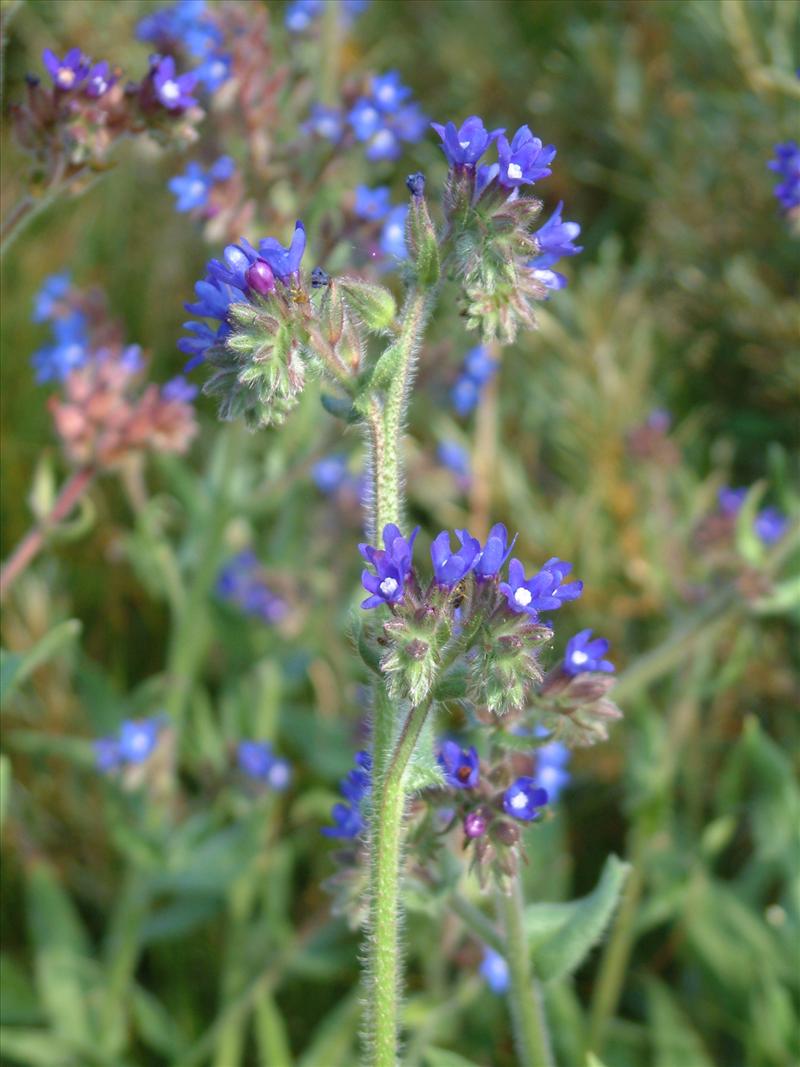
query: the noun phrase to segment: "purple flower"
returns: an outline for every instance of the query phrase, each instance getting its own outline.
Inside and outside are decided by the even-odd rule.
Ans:
[[[42,54],[42,60],[56,88],[63,91],[68,91],[74,89],[86,80],[90,70],[90,64],[79,48],[72,48],[61,60],[51,49],[45,49]]]
[[[355,104],[348,114],[348,119],[357,139],[361,141],[367,141],[381,128],[383,121],[380,111],[374,103],[367,99],[362,97]]]
[[[504,135],[500,135],[497,140],[499,169],[497,177],[501,186],[508,188],[515,188],[524,184],[531,184],[549,175],[551,171],[548,165],[556,155],[556,148],[552,145],[544,146],[539,138],[534,137],[527,124],[518,130],[510,144]]]
[[[401,83],[398,71],[394,70],[382,75],[372,77],[371,98],[375,105],[384,113],[391,113],[396,111],[399,107],[411,94],[411,89]]]
[[[735,516],[741,508],[747,495],[747,489],[743,487],[739,488],[722,487],[718,493],[718,501],[720,509],[725,516]]]
[[[464,417],[470,413],[477,405],[480,398],[480,387],[470,378],[461,376],[456,382],[451,391],[451,401],[454,409],[459,416]]]
[[[772,507],[766,507],[759,512],[754,522],[754,530],[761,541],[766,545],[772,545],[782,538],[789,524],[789,519],[776,508]]]
[[[282,792],[288,787],[292,779],[292,767],[287,759],[280,757],[275,757],[266,775],[266,782],[269,787],[277,792]]]
[[[424,137],[428,127],[428,118],[417,103],[413,102],[398,109],[391,118],[392,128],[402,141],[409,143],[416,143]]]
[[[391,193],[388,186],[379,186],[371,189],[365,185],[357,185],[355,193],[354,213],[358,218],[373,221],[379,220],[385,217],[390,209],[390,199]]]
[[[669,411],[663,408],[656,408],[651,411],[647,417],[646,424],[648,428],[658,432],[666,434],[670,430],[672,422],[672,417]]]
[[[355,755],[356,766],[340,783],[341,792],[348,804],[336,803],[332,809],[333,827],[324,827],[321,832],[330,837],[356,838],[363,831],[365,824],[362,811],[363,803],[371,788],[371,758],[369,753],[361,751]]]
[[[443,771],[446,782],[451,786],[461,789],[473,789],[478,785],[480,769],[480,764],[478,754],[475,748],[463,749],[454,741],[446,739],[441,745],[437,756],[437,760]]]
[[[464,578],[471,570],[480,551],[480,543],[465,531],[460,531],[464,536],[461,543],[461,548],[453,554],[450,541],[450,534],[446,531],[442,531],[433,541],[431,547],[431,557],[433,565],[434,577],[438,585],[445,587],[452,587]]]
[[[192,72],[208,93],[214,93],[230,78],[232,67],[232,57],[225,53],[215,52],[205,57],[199,65]]]
[[[269,589],[266,583],[260,563],[252,550],[247,549],[242,551],[232,558],[222,567],[217,578],[216,591],[219,597],[237,607],[245,614],[268,624],[279,622],[286,615],[287,604]]]
[[[497,995],[502,995],[507,992],[510,984],[510,978],[508,964],[502,956],[486,945],[483,958],[479,968],[479,972],[486,982],[490,990]]]
[[[399,159],[402,153],[401,141],[394,129],[387,125],[381,128],[369,139],[365,153],[367,159],[371,162],[377,162],[383,160],[393,161]]]
[[[32,321],[42,324],[55,316],[57,309],[61,306],[71,287],[71,279],[69,273],[53,274],[46,278],[34,300],[34,310],[32,316]]]
[[[240,770],[250,778],[259,779],[265,779],[272,765],[274,758],[271,746],[267,742],[246,741],[239,742],[237,749],[237,762]]]
[[[538,810],[548,802],[548,795],[545,789],[538,787],[534,778],[523,776],[516,779],[503,793],[502,804],[506,813],[514,818],[524,821],[533,821],[539,818],[542,813]]]
[[[526,581],[522,563],[516,559],[512,559],[509,568],[509,581],[500,583],[499,590],[507,599],[508,605],[515,613],[525,613],[535,618],[540,611],[559,609],[564,601],[577,599],[581,593],[583,585],[582,581],[574,581],[563,585],[563,579],[571,569],[571,565],[552,557],[536,575]]]
[[[405,581],[411,572],[413,545],[420,528],[415,528],[408,540],[404,539],[396,525],[388,524],[383,531],[384,551],[365,544],[359,544],[359,553],[375,568],[376,574],[372,574],[367,570],[362,571],[362,584],[371,595],[362,602],[361,607],[367,609],[386,603],[391,604],[399,602],[403,598]]]
[[[155,749],[162,724],[161,718],[149,718],[140,720],[125,720],[120,728],[118,737],[120,760],[130,763],[140,763],[146,760]]]
[[[503,523],[493,525],[490,531],[485,544],[476,557],[473,568],[473,572],[479,581],[488,579],[497,575],[513,549],[517,536],[508,545],[508,531]],[[456,530],[457,535],[463,544],[471,538],[466,530]]]
[[[335,492],[343,483],[347,475],[347,458],[342,455],[327,456],[315,463],[312,469],[312,476],[315,484],[322,493],[329,495]]]
[[[151,71],[154,89],[159,102],[168,110],[173,111],[182,110],[195,105],[197,101],[191,94],[197,83],[197,76],[192,72],[188,72],[181,75],[176,75],[175,59],[171,56],[153,57]]]
[[[775,145],[775,158],[767,164],[770,169],[781,175],[784,180],[774,187],[773,191],[783,210],[787,212],[800,206],[800,144],[795,141],[790,141]]]
[[[466,119],[458,129],[451,120],[445,124],[430,123],[442,140],[442,149],[450,166],[465,166],[474,167],[491,143],[503,134],[504,129],[496,129],[490,133],[486,130],[480,117],[473,115]]]
[[[563,289],[568,283],[563,275],[551,269],[560,258],[575,255],[582,251],[582,246],[575,246],[572,241],[580,235],[580,225],[573,222],[563,222],[560,216],[564,202],[560,201],[552,216],[535,234],[541,253],[527,264],[539,281],[549,289]]]
[[[274,238],[267,238],[260,241],[259,246],[259,252],[262,259],[269,265],[276,277],[286,284],[294,276],[298,273],[306,244],[306,235],[303,223],[297,220],[290,245],[287,249]]]
[[[442,464],[463,479],[469,479],[470,471],[470,461],[468,451],[455,441],[443,441],[437,447],[437,457]]]
[[[392,208],[384,222],[379,241],[380,246],[383,252],[399,259],[407,258],[407,251],[405,234],[408,205],[404,204]]]
[[[113,737],[105,737],[96,739],[93,743],[95,758],[95,764],[98,770],[103,773],[107,773],[117,768],[121,762],[121,757],[118,739]]]
[[[161,394],[163,399],[169,402],[190,403],[194,400],[197,395],[198,391],[197,387],[189,382],[184,376],[180,375],[173,378],[163,385],[161,389]]]
[[[342,114],[338,109],[327,107],[318,103],[312,106],[310,117],[303,125],[304,130],[334,142],[339,140],[342,134],[343,122]]]
[[[609,649],[609,642],[602,638],[591,639],[592,629],[585,629],[572,637],[567,643],[564,659],[564,670],[569,674],[574,676],[588,671],[599,671],[611,673],[615,671],[614,665],[608,660],[603,658]]]
[[[86,83],[84,87],[85,96],[95,99],[102,97],[118,80],[116,76],[112,75],[110,65],[106,60],[92,66],[88,72]]]
[[[465,836],[470,839],[474,839],[483,835],[486,831],[489,825],[489,821],[485,813],[481,810],[474,810],[467,813],[464,818],[463,825]]]
[[[42,348],[33,354],[32,361],[37,382],[42,383],[53,380],[62,381],[75,369],[84,365],[89,358],[89,341],[85,316],[76,310],[62,317],[56,318],[52,322],[53,343]]]

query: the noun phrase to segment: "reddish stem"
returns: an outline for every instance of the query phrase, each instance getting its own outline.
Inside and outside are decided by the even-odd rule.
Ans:
[[[67,517],[86,491],[96,472],[91,468],[87,467],[77,470],[63,486],[49,514],[40,524],[29,531],[0,570],[0,601],[4,598],[11,586],[38,554],[42,547],[49,530]]]

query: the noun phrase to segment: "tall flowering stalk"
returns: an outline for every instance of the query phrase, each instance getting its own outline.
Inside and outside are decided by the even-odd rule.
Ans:
[[[520,774],[515,751],[535,748],[533,714],[549,739],[587,745],[606,736],[606,724],[620,714],[607,697],[607,643],[584,630],[571,641],[563,664],[545,676],[538,659],[554,633],[544,616],[579,597],[583,584],[570,576],[571,565],[553,556],[529,577],[505,526],[496,524],[483,544],[466,530],[443,531],[432,541],[429,577],[413,560],[418,530],[408,530],[403,491],[403,436],[424,337],[445,273],[454,280],[467,323],[486,340],[508,340],[535,322],[535,304],[567,283],[552,267],[560,257],[575,255],[578,225],[561,220],[562,204],[538,231],[534,226],[543,204],[522,190],[548,175],[555,152],[523,126],[511,140],[473,116],[460,125],[435,125],[449,166],[442,224],[432,222],[422,173],[409,175],[405,219],[405,294],[399,310],[391,290],[358,277],[331,277],[320,265],[309,271],[304,263],[308,234],[299,220],[287,246],[270,236],[254,244],[241,240],[210,261],[196,292],[180,348],[189,356],[188,371],[204,363],[209,371],[203,389],[218,398],[223,419],[242,417],[254,428],[280,424],[290,415],[310,374],[321,375],[330,386],[322,401],[329,412],[361,427],[369,445],[368,543],[362,544],[365,621],[358,626],[358,648],[374,676],[371,752],[359,755],[357,768],[341,783],[345,802],[336,805],[328,835],[355,843],[335,881],[346,906],[360,895],[352,877],[361,863],[366,869],[366,924],[366,1042],[368,1063],[388,1067],[397,1064],[402,987],[401,894],[410,796],[419,794],[445,818],[462,822],[467,852],[482,881],[496,884],[520,1062],[531,1067],[549,1061],[549,1040],[537,998],[523,927],[519,864],[523,829],[539,820],[548,802],[544,762],[533,774]],[[492,744],[488,760],[450,740],[432,748],[431,716],[443,699],[467,700]],[[372,88],[389,111],[401,102],[402,86],[389,75]],[[479,165],[491,146],[496,146],[498,162]]]

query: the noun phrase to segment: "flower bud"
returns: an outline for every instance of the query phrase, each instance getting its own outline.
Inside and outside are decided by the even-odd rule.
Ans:
[[[485,812],[479,809],[474,811],[468,812],[464,819],[464,831],[467,838],[472,839],[481,837],[486,831],[488,827],[488,820]]]
[[[339,285],[346,304],[355,317],[362,322],[368,330],[377,333],[383,333],[393,322],[397,313],[396,302],[391,292],[384,287],[357,279],[345,278],[340,280]]]
[[[263,296],[270,295],[275,289],[275,278],[272,270],[266,262],[258,258],[246,272],[245,277],[246,282],[249,288],[255,292]]]
[[[414,194],[412,198],[407,217],[407,243],[411,259],[415,269],[418,283],[424,287],[432,287],[438,282],[440,270],[439,248],[435,228],[432,222],[424,196]]]

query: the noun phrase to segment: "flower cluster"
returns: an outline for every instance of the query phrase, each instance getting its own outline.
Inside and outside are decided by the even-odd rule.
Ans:
[[[498,370],[498,361],[493,358],[485,346],[480,345],[471,349],[466,355],[459,375],[451,391],[451,402],[457,414],[463,417],[469,414],[478,404],[482,391]]]
[[[246,615],[270,624],[279,622],[286,616],[288,609],[286,602],[273,592],[267,585],[262,567],[252,550],[246,549],[231,558],[222,568],[217,578],[216,587],[217,595],[223,600],[235,606]]]
[[[800,205],[800,144],[796,141],[789,141],[775,145],[775,158],[768,162],[769,169],[778,174],[782,180],[774,187],[773,191],[784,213],[796,213]]]
[[[313,27],[323,13],[325,0],[292,0],[286,7],[284,18],[286,27],[291,33],[298,34],[305,33]],[[346,27],[369,7],[370,0],[343,0],[340,4],[340,15]]]
[[[754,519],[753,528],[758,537],[764,545],[771,546],[780,540],[788,529],[789,521],[787,517],[775,507],[769,506],[759,510]],[[743,506],[749,490],[744,487],[735,488],[723,487],[718,493],[718,502],[721,515],[727,519],[734,520]]]
[[[424,135],[427,125],[427,120],[417,103],[410,100],[411,89],[403,84],[397,71],[390,71],[385,74],[373,76],[368,93],[358,98],[348,113],[347,120],[356,139],[366,144],[365,157],[372,162],[384,160],[393,161],[398,159],[402,153],[402,143],[417,143]]]
[[[235,162],[229,155],[220,156],[208,169],[195,161],[188,163],[183,173],[172,178],[168,183],[168,187],[176,198],[176,211],[181,212],[198,212],[208,216],[215,212],[210,200],[214,186],[227,184],[235,173]]]
[[[220,27],[208,11],[204,0],[179,0],[174,4],[152,13],[139,21],[136,32],[139,39],[152,44],[174,62],[173,55],[185,55],[199,62],[191,69],[192,87],[199,82],[211,94],[227,81],[231,73],[231,56],[224,48],[224,35]]]
[[[104,163],[111,152],[124,137],[146,132],[166,143],[184,146],[196,138],[195,128],[202,114],[191,94],[196,82],[194,74],[177,74],[173,57],[152,56],[147,75],[139,82],[124,82],[121,71],[105,61],[94,63],[75,47],[61,58],[48,48],[43,52],[43,64],[49,77],[49,85],[32,75],[27,78],[27,100],[11,106],[15,130],[21,145],[36,158],[35,180],[46,184],[50,191],[57,185],[67,186],[83,177],[87,166]]]
[[[581,231],[577,223],[563,221],[561,202],[546,223],[536,230],[532,227],[543,205],[536,197],[521,194],[521,189],[549,176],[556,149],[535,136],[527,125],[521,127],[509,142],[503,129],[487,130],[479,116],[470,116],[459,127],[453,122],[431,124],[442,142],[441,146],[450,169],[445,197],[445,210],[448,226],[455,236],[455,268],[463,286],[464,311],[470,327],[480,328],[487,340],[499,334],[505,342],[513,342],[519,326],[534,327],[534,302],[546,299],[549,291],[562,288],[567,284],[565,277],[552,268],[560,258],[577,254],[582,249],[573,243]],[[497,162],[480,163],[491,146],[496,146]]]
[[[283,791],[289,786],[292,776],[291,764],[285,758],[277,756],[269,743],[250,740],[243,740],[237,745],[236,754],[238,768],[250,780],[260,783],[277,792]]]
[[[322,832],[325,836],[353,839],[359,836],[365,828],[366,824],[364,806],[370,791],[372,778],[371,773],[372,767],[370,754],[362,750],[355,755],[356,765],[340,783],[340,791],[347,803],[336,803],[332,810],[333,826],[323,828]]]
[[[143,763],[150,757],[157,747],[161,733],[166,722],[161,716],[137,720],[124,720],[115,734],[99,738],[94,741],[94,749],[96,766],[102,773],[109,773],[130,765]]]
[[[63,396],[51,396],[49,404],[57,431],[67,454],[74,463],[102,468],[111,466],[133,452],[149,449],[162,452],[184,452],[197,431],[192,401],[198,390],[180,376],[160,387],[152,383],[139,387],[145,361],[139,345],[124,345],[120,325],[109,318],[102,293],[74,290],[66,274],[48,277],[35,301],[34,320],[51,323],[52,341],[32,355],[32,361],[38,382],[60,382]]]

